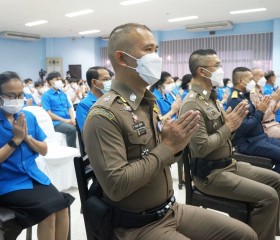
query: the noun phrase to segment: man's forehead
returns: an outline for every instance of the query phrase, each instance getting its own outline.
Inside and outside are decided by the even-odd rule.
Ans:
[[[205,58],[205,62],[206,61],[209,63],[213,63],[214,64],[218,62],[220,62],[220,61],[219,57],[215,54],[211,55],[208,55],[204,57],[201,58]]]

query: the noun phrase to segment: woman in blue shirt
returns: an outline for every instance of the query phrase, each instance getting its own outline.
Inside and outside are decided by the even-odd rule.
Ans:
[[[46,136],[37,123],[36,119],[32,113],[22,110],[24,103],[23,83],[15,72],[5,72],[0,75],[0,179],[0,205],[13,209],[15,211],[16,219],[23,228],[29,227],[38,223],[38,239],[63,240],[67,239],[69,224],[68,208],[74,199],[71,195],[60,193],[50,182],[49,178],[42,172],[38,168],[35,161],[39,154],[43,155],[47,155],[47,145],[44,141]]]
[[[150,87],[150,90],[156,97],[157,104],[161,112],[163,119],[163,121],[168,118],[173,118],[175,119],[180,107],[181,101],[180,97],[176,97],[172,94],[172,90],[174,85],[174,81],[170,74],[167,72],[162,72],[161,74],[161,78],[155,84]]]

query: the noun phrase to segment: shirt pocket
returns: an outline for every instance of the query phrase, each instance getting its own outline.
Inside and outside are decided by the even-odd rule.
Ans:
[[[130,144],[135,145],[146,145],[151,140],[152,136],[152,132],[150,128],[148,128],[147,130],[146,128],[146,133],[141,135],[140,136],[137,130],[133,130],[130,132],[128,132],[128,139]]]
[[[211,134],[215,133],[221,126],[222,125],[221,118],[221,112],[215,109],[212,110],[206,113],[206,117],[207,117],[205,125],[208,133]]]

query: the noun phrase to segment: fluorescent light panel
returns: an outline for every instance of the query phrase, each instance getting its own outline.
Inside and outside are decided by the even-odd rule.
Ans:
[[[126,6],[130,5],[137,4],[150,1],[152,0],[130,0],[126,1],[120,2],[121,5]]]
[[[265,8],[257,8],[255,9],[251,9],[241,10],[231,11],[230,14],[237,14],[250,13],[264,11],[268,10]]]
[[[89,30],[87,31],[79,32],[80,35],[84,35],[96,33],[100,32],[100,30]]]
[[[34,26],[47,23],[49,21],[43,20],[37,20],[39,21],[29,22],[31,23],[26,23],[25,26],[30,26],[28,27],[33,26]]]
[[[168,22],[175,22],[189,20],[196,19],[199,17],[197,16],[190,16],[186,17],[182,17],[180,18],[169,19]]]
[[[94,12],[94,10],[90,9],[87,9],[79,11],[66,14],[64,15],[67,17],[74,17],[82,15],[89,14]]]

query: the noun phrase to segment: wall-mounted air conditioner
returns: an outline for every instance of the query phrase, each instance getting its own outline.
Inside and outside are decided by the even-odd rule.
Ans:
[[[41,38],[40,35],[34,34],[25,33],[9,31],[4,31],[6,32],[0,32],[0,36],[1,38],[5,38],[21,40],[33,41],[38,40]]]
[[[232,29],[233,27],[233,26],[232,22],[228,21],[224,21],[220,22],[211,22],[199,24],[197,24],[188,25],[184,28],[188,31],[193,32],[210,31],[213,31],[227,29]]]

